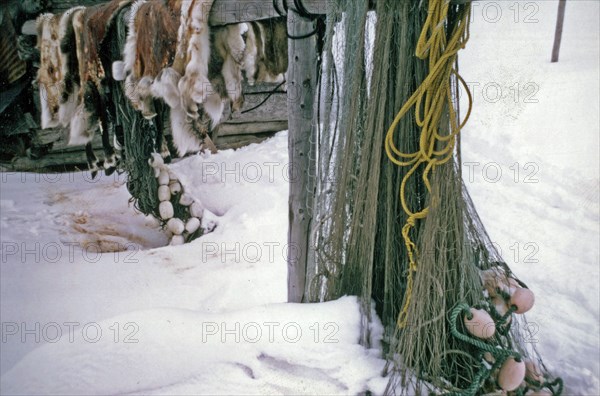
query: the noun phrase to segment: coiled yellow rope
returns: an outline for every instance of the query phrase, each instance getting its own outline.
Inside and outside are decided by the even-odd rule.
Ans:
[[[388,157],[395,165],[411,167],[402,180],[400,191],[401,204],[408,217],[402,231],[409,258],[409,269],[407,277],[407,287],[403,306],[398,318],[397,325],[402,328],[406,326],[413,285],[413,275],[417,268],[415,243],[410,239],[410,229],[415,226],[417,220],[425,218],[429,210],[429,206],[418,212],[413,212],[407,205],[405,193],[406,183],[423,163],[425,166],[422,177],[427,190],[431,192],[429,176],[436,166],[446,163],[453,157],[458,133],[468,120],[472,105],[472,97],[465,82],[454,68],[458,51],[464,47],[469,38],[470,6],[466,7],[463,15],[456,22],[448,42],[446,34],[446,27],[449,5],[449,0],[429,0],[428,15],[417,43],[416,56],[423,60],[428,58],[429,74],[418,88],[402,107],[388,130],[385,140],[385,149]],[[394,134],[401,118],[415,105],[416,121],[421,130],[418,152],[402,153],[394,143]],[[463,86],[468,96],[469,105],[465,119],[458,125],[452,94],[451,77],[453,73]],[[450,122],[448,133],[442,133],[446,128],[440,122],[446,108],[448,109]]]

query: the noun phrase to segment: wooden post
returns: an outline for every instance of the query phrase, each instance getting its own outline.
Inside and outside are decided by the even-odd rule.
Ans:
[[[554,43],[552,53],[551,62],[558,62],[563,28],[564,19],[566,4],[566,0],[559,0],[557,20],[555,34]]]
[[[313,116],[315,90],[317,85],[317,70],[316,35],[300,39],[289,39],[288,49],[289,59],[287,86],[288,94],[288,119],[289,131],[288,140],[290,189],[289,202],[288,259],[288,302],[302,302],[306,285],[307,267],[310,228],[313,214],[312,210],[315,185],[314,174],[315,164],[316,122]],[[291,36],[303,36],[314,30],[314,22],[300,16],[290,7],[288,11],[288,31]]]

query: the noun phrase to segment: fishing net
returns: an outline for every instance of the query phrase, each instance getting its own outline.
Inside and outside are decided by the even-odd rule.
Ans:
[[[193,216],[190,212],[191,201],[186,202],[181,198],[185,193],[184,188],[179,184],[178,191],[171,194],[170,202],[173,208],[173,216],[166,217],[162,216],[159,209],[161,203],[158,196],[159,182],[157,178],[157,167],[151,165],[151,159],[161,155],[157,153],[163,146],[163,140],[169,135],[169,108],[159,100],[155,100],[154,106],[157,114],[152,120],[145,119],[140,112],[135,110],[126,96],[124,83],[111,80],[110,89],[113,102],[116,108],[115,134],[122,148],[120,163],[120,167],[127,175],[127,187],[132,197],[131,199],[136,209],[147,215],[153,215],[164,227],[170,218],[179,219],[185,223]],[[127,30],[130,6],[120,11],[113,28],[109,43],[110,59],[121,59],[127,36]],[[206,230],[202,227],[190,233],[184,232],[185,241],[189,241],[201,235]],[[176,176],[171,171],[169,183],[180,183]],[[164,164],[163,169],[169,168]],[[201,219],[202,215],[196,214]]]
[[[140,112],[136,111],[131,105],[125,94],[123,84],[112,80],[111,85],[111,94],[116,107],[116,129],[115,134],[120,138],[123,149],[121,155],[121,166],[127,175],[127,187],[132,197],[136,208],[145,214],[151,214],[158,218],[159,201],[157,196],[158,184],[153,170],[148,161],[155,150],[155,144],[158,131],[154,122],[144,119]],[[127,36],[127,24],[130,6],[122,9],[116,20],[113,34],[109,36],[111,40],[111,59],[121,59]],[[162,108],[158,108],[156,119],[161,119],[165,116]]]
[[[563,383],[548,372],[531,342],[532,329],[517,309],[516,295],[530,293],[525,285],[511,272],[491,243],[463,184],[455,155],[456,138],[462,122],[456,110],[456,89],[461,80],[455,70],[455,55],[468,38],[469,3],[452,5],[442,1],[418,2],[383,0],[376,2],[374,12],[369,10],[369,2],[338,0],[329,2],[322,66],[318,110],[324,116],[318,132],[316,185],[310,259],[314,261],[315,272],[307,275],[306,300],[323,301],[349,294],[360,296],[363,319],[361,342],[368,346],[370,341],[369,325],[373,304],[385,327],[384,347],[388,360],[388,394],[448,393],[471,395],[497,391],[501,386],[520,395],[532,390],[561,394]],[[474,315],[483,313],[491,319],[482,325],[493,325],[495,331],[476,337],[469,325]],[[526,379],[512,385],[506,367],[526,370]],[[418,111],[407,111],[415,105]]]

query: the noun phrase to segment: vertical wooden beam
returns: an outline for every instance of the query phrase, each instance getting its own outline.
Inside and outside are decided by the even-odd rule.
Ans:
[[[555,34],[554,43],[552,53],[551,62],[558,62],[563,29],[564,19],[566,4],[566,0],[559,0],[557,20]]]
[[[315,165],[316,123],[314,116],[314,100],[317,83],[317,70],[316,35],[311,35],[305,38],[288,40],[289,65],[287,82],[288,100],[288,122],[289,130],[288,141],[290,186],[289,205],[288,256],[288,302],[302,302],[306,285],[307,267],[310,229],[313,215],[313,202],[315,185],[314,174]],[[288,32],[291,37],[303,36],[313,31],[315,26],[313,22],[300,16],[290,7],[288,11]]]

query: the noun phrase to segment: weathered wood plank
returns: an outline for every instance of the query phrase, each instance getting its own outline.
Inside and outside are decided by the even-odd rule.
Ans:
[[[284,0],[275,0],[278,9],[275,8],[273,0],[250,0],[246,1],[234,0],[215,0],[211,10],[209,23],[212,25],[220,25],[239,22],[245,22],[270,18],[281,16],[278,11],[285,12]],[[328,0],[302,0],[302,4],[309,13],[316,14],[326,14]],[[287,0],[288,7],[293,7],[294,2],[291,0]]]
[[[238,135],[230,136],[220,137],[215,146],[220,150],[231,149],[237,149],[246,146],[250,144],[260,143],[269,138],[273,136],[277,132],[265,132],[267,133],[251,134]]]
[[[281,121],[258,122],[250,123],[228,123],[222,124],[219,128],[219,140],[224,137],[229,136],[251,134],[249,135],[267,132],[276,132],[286,130],[288,127],[288,119]]]
[[[31,159],[27,157],[20,157],[9,163],[4,163],[0,166],[6,170],[11,171],[42,172],[46,171],[51,168],[73,169],[75,166],[82,170],[87,170],[87,163],[85,151],[79,149],[78,151],[49,153],[38,159]],[[99,150],[93,150],[98,158],[103,158],[103,153],[101,149]]]
[[[305,294],[309,240],[309,232],[312,220],[312,204],[315,186],[314,173],[314,146],[316,142],[316,127],[313,115],[314,99],[317,82],[316,68],[317,60],[316,37],[313,35],[304,39],[289,40],[288,49],[289,58],[288,79],[288,108],[289,124],[288,147],[290,166],[289,224],[288,235],[288,302],[302,302]],[[314,23],[289,10],[288,19],[288,30],[292,36],[300,36],[314,30]]]
[[[97,4],[101,4],[107,2],[106,0],[52,0],[52,4],[50,8],[52,13],[61,13],[73,7],[78,6],[92,6]]]
[[[227,123],[251,123],[258,122],[287,121],[287,95],[282,87],[277,87],[281,84],[264,83],[253,86],[243,83],[244,103],[242,110],[233,114],[225,113],[224,118]]]
[[[211,9],[209,18],[209,23],[214,26],[235,23],[266,19],[281,16],[278,11],[285,12],[283,2],[286,0],[275,0],[279,9],[275,9],[273,0],[215,0]],[[102,3],[106,1],[88,0],[79,1],[71,0],[53,0],[51,11],[55,13],[63,12],[72,7],[80,5],[90,5]],[[302,0],[302,4],[308,12],[315,14],[325,14],[328,0]],[[31,20],[26,22],[21,29],[22,33],[28,35],[36,35],[35,21]],[[287,0],[287,1],[293,8],[293,1]]]
[[[242,123],[257,122],[280,121],[287,120],[287,98],[286,94],[281,93],[273,95],[269,98],[261,105],[261,103],[267,98],[268,94],[248,94],[244,93],[245,102],[241,111],[230,115],[224,114],[227,123]]]

